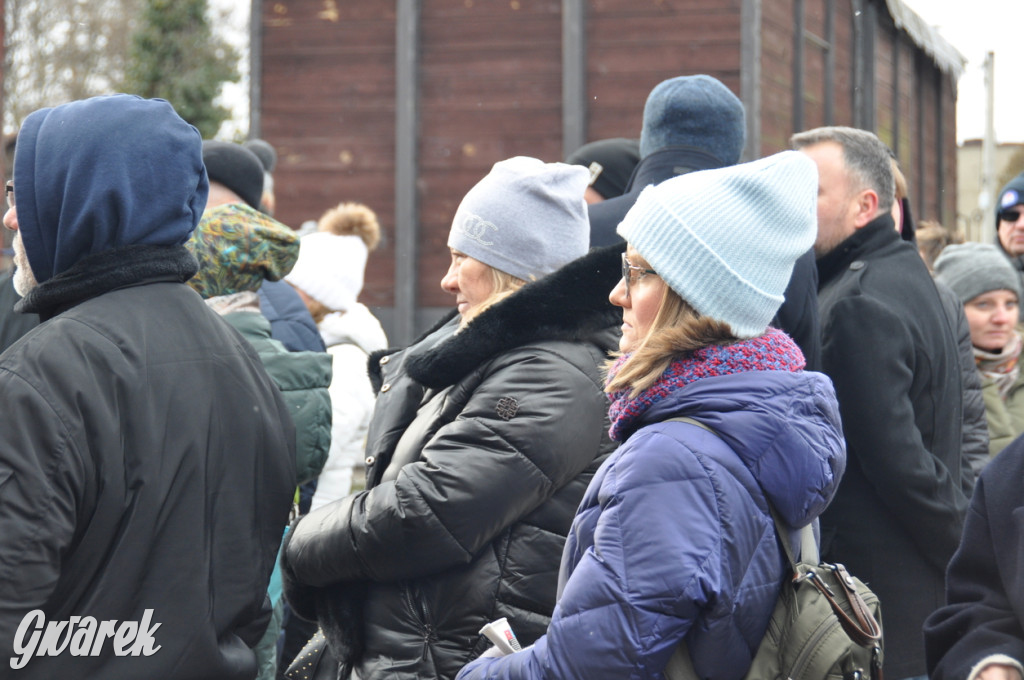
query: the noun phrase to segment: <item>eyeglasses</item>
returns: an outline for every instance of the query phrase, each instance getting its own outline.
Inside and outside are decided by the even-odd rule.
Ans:
[[[624,252],[621,256],[622,264],[622,278],[625,283],[625,294],[626,298],[630,298],[630,286],[634,285],[646,275],[651,274],[657,275],[657,272],[651,269],[647,269],[630,264]]]
[[[1020,218],[1021,212],[1020,210],[1003,210],[998,212],[998,217],[1000,221],[1012,222],[1016,222]]]
[[[15,208],[15,198],[13,181],[8,181],[5,186],[6,199],[8,208]]]

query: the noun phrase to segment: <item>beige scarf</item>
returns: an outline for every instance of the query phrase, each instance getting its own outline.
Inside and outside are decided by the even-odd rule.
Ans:
[[[1019,374],[1018,360],[1022,349],[1022,339],[1020,334],[1014,331],[1010,340],[1000,352],[991,352],[975,347],[973,349],[977,367],[982,377],[992,379],[997,386],[999,395],[1005,399],[1010,389],[1017,379]]]

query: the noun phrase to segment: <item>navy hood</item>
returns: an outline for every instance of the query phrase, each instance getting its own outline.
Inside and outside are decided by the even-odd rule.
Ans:
[[[196,226],[207,203],[209,184],[202,158],[200,133],[176,113],[167,101],[120,94],[92,98],[36,111],[27,117],[18,134],[14,169],[19,229],[34,276],[41,283],[61,273],[86,256],[134,245],[174,246],[184,244]]]

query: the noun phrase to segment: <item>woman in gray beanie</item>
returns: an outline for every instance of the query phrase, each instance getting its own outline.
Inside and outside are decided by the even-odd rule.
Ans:
[[[629,244],[622,260],[622,277],[609,299],[622,309],[621,355],[610,367],[605,390],[611,398],[611,437],[622,444],[599,470],[579,506],[560,569],[558,606],[545,636],[523,651],[503,656],[495,649],[464,668],[458,680],[543,680],[553,678],[741,678],[748,671],[784,581],[791,575],[772,520],[771,505],[788,527],[807,527],[830,501],[845,467],[845,450],[834,390],[825,375],[803,371],[804,357],[792,338],[770,327],[797,259],[812,246],[816,230],[817,173],[814,164],[797,152],[787,152],[751,163],[683,175],[646,188],[617,229]],[[672,657],[685,639],[693,671],[677,676],[665,671]],[[736,224],[745,224],[745,238],[736,238]],[[781,538],[793,542],[799,532]]]
[[[454,217],[448,243],[450,266],[440,285],[453,296],[457,308],[411,347],[370,355],[371,379],[378,391],[366,445],[367,489],[311,512],[293,526],[283,556],[286,597],[299,616],[318,620],[345,679],[353,669],[362,680],[449,679],[490,645],[480,629],[494,618],[507,617],[526,645],[544,633],[554,606],[558,566],[573,513],[599,464],[611,450],[600,368],[616,341],[618,317],[606,294],[619,275],[620,246],[587,254],[589,227],[583,195],[590,175],[583,167],[519,157],[500,162],[463,199]]]
[[[990,455],[995,456],[1024,431],[1024,378],[1019,365],[1022,343],[1019,321],[1020,277],[1005,255],[993,244],[965,243],[946,247],[933,265],[936,280],[947,285],[961,300],[969,324],[976,363],[981,379],[990,439]]]

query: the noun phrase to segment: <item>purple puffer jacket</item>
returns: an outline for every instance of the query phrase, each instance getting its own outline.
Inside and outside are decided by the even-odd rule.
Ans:
[[[703,379],[686,385],[651,407],[615,454],[599,470],[581,503],[563,554],[558,603],[546,635],[525,651],[501,658],[481,658],[464,667],[458,680],[505,679],[635,679],[660,677],[675,647],[686,636],[697,673],[705,678],[733,680],[743,677],[762,636],[787,569],[765,498],[773,504],[785,522],[795,528],[811,523],[831,501],[845,467],[845,449],[835,395],[829,378],[814,372],[756,371]],[[687,422],[662,422],[675,416],[689,416],[714,429],[718,436]],[[795,530],[788,538],[795,547],[798,538]]]

